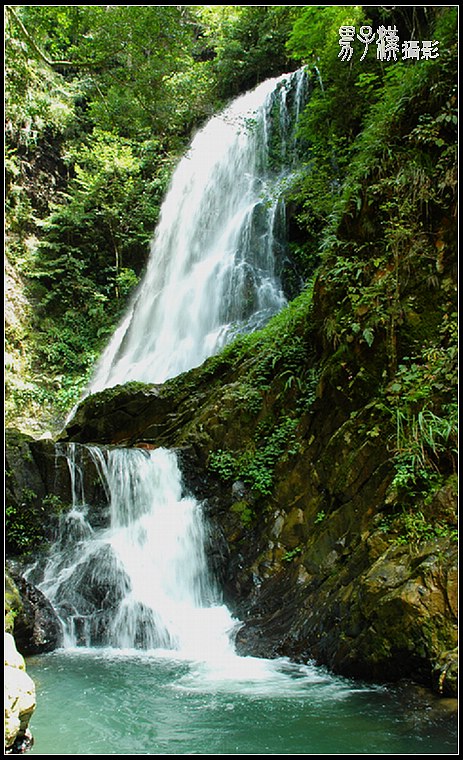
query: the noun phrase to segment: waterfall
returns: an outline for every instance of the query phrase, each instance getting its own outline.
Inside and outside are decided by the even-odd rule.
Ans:
[[[73,499],[72,508],[61,520],[58,538],[48,558],[40,588],[52,603],[62,622],[65,647],[86,646],[107,646],[122,649],[163,649],[174,650],[198,659],[211,656],[213,650],[229,651],[229,633],[235,624],[221,600],[220,592],[209,569],[206,556],[207,529],[199,502],[183,492],[182,480],[175,452],[162,449],[154,450],[103,448],[70,444],[59,448],[59,455],[66,457],[71,478]],[[82,473],[85,466],[83,454],[90,458],[98,473],[108,501],[109,517],[106,525],[92,525],[92,505],[88,503]]]
[[[102,356],[88,389],[89,393],[130,380],[161,382],[197,365],[216,352],[238,333],[255,330],[286,304],[280,277],[285,249],[285,219],[282,189],[297,157],[296,125],[300,110],[307,96],[307,76],[302,70],[266,81],[251,92],[239,97],[224,111],[211,119],[195,137],[186,156],[180,161],[161,209],[160,220],[153,239],[146,273],[122,321]]]
[[[315,70],[322,93],[326,92],[325,91],[323,82],[320,71],[316,65],[314,65],[314,70]]]
[[[154,237],[146,274],[126,314],[103,355],[88,393],[131,380],[161,382],[199,364],[239,332],[254,330],[285,305],[280,276],[285,250],[285,218],[282,191],[297,158],[296,121],[306,96],[307,80],[303,70],[270,80],[235,101],[200,131],[174,173]],[[185,493],[175,451],[105,448],[70,444],[57,452],[67,459],[73,494],[72,508],[61,520],[59,535],[47,561],[40,587],[53,604],[63,624],[65,646],[106,646],[120,649],[171,650],[202,660],[232,652],[230,633],[236,625],[223,601],[207,563],[207,531],[200,503]],[[102,486],[109,515],[95,517],[96,505],[89,503],[85,492],[84,461],[90,459]]]

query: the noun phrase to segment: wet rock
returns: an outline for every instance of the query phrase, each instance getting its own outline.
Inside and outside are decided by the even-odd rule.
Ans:
[[[36,440],[30,436],[9,428],[5,433],[5,548],[7,557],[19,556],[34,553],[54,537],[60,512],[71,504],[71,485],[68,471],[64,458],[57,457],[57,452],[54,442],[48,439]]]
[[[169,400],[162,395],[159,386],[140,383],[129,383],[104,390],[86,398],[80,405],[59,440],[66,441],[121,444],[146,442],[147,444],[161,432],[162,424],[170,410]],[[157,429],[159,420],[159,432]]]
[[[24,655],[29,655],[52,651],[60,646],[62,642],[62,627],[59,619],[51,604],[40,590],[20,576],[14,576],[14,581],[10,576],[9,585],[14,584],[16,591],[16,607],[14,617],[14,634],[17,646]]]
[[[15,430],[7,430],[5,434],[6,462],[6,477],[5,500],[6,504],[5,537],[6,557],[10,560],[14,558],[23,560],[26,556],[29,564],[36,560],[59,535],[60,521],[71,509],[73,498],[73,489],[66,456],[70,454],[65,444],[56,444],[49,439],[37,440]],[[82,476],[82,487],[86,497],[92,505],[92,512],[89,516],[89,522],[94,528],[108,523],[108,506],[106,494],[95,464],[86,448],[73,444],[73,456],[77,458]]]
[[[433,674],[433,682],[434,690],[439,694],[445,697],[456,697],[458,693],[458,647],[453,650],[448,652],[442,652],[437,659]]]
[[[446,651],[457,643],[457,623],[448,600],[447,572],[443,568],[442,555],[449,554],[445,564],[458,561],[456,551],[442,542],[440,556],[430,554],[425,545],[411,553],[409,548],[390,547],[373,563],[367,543],[359,544],[350,558],[339,556],[332,558],[332,568],[325,563],[323,572],[313,572],[296,575],[297,564],[274,574],[239,608],[245,622],[237,637],[239,652],[264,656],[284,655],[296,659],[314,659],[341,674],[382,682],[391,682],[408,677],[424,684],[447,696],[456,696],[456,655]],[[292,563],[304,562],[296,556]]]
[[[32,739],[28,728],[30,720],[36,706],[35,684],[26,671],[23,657],[17,651],[15,641],[11,634],[5,632],[5,657],[4,661],[5,699],[5,717],[4,721],[5,735],[5,754],[17,754],[30,747]]]

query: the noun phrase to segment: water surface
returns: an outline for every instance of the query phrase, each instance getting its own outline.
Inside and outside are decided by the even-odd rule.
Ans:
[[[439,702],[431,697],[423,699],[410,689],[373,686],[333,676],[320,667],[295,665],[285,660],[270,661],[232,656],[216,662],[197,662],[176,657],[174,652],[137,653],[133,651],[74,649],[28,659],[28,671],[36,683],[38,705],[30,724],[35,742],[30,754],[415,754],[458,754],[456,716],[449,708],[449,701]]]

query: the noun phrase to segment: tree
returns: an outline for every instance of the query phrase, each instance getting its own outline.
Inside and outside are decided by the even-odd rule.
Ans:
[[[294,21],[300,11],[300,6],[200,6],[198,13],[203,26],[203,37],[210,49],[219,95],[226,99],[253,87],[265,79],[296,67],[286,48],[286,42]]]

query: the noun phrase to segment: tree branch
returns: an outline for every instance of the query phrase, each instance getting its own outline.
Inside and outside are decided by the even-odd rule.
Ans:
[[[87,61],[52,60],[40,49],[28,31],[19,17],[11,6],[5,6],[7,12],[11,15],[14,22],[16,22],[24,38],[41,60],[51,67],[56,67],[65,66],[82,68],[86,67],[90,68],[101,65],[101,62]]]

